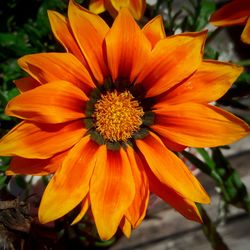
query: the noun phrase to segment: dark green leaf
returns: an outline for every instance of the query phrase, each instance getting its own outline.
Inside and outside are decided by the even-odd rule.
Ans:
[[[4,175],[0,175],[0,190],[6,185],[5,182],[7,178],[8,177]]]
[[[215,163],[214,162],[211,158],[206,150],[202,148],[198,148],[196,149],[198,153],[202,156],[208,166],[212,169],[216,168],[215,167]]]
[[[20,188],[25,189],[27,186],[27,184],[24,178],[24,176],[18,175],[17,175],[15,179],[16,183]]]
[[[226,245],[221,236],[216,229],[216,227],[215,225],[206,212],[202,205],[198,204],[197,205],[203,221],[202,228],[204,233],[206,237],[210,242],[214,250],[229,250],[228,246]]]
[[[194,155],[186,151],[183,151],[181,154],[186,158],[193,164],[203,172],[209,175],[211,175],[211,169],[208,164],[205,163],[198,158]]]
[[[209,18],[212,12],[213,13],[215,11],[216,7],[215,2],[211,0],[201,0],[200,3],[200,9],[199,14],[196,21],[196,31],[199,31],[203,29],[208,23]]]

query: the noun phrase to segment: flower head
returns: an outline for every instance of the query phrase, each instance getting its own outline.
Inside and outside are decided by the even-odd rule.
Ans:
[[[241,40],[245,43],[250,44],[250,1],[248,0],[232,0],[232,1],[226,4],[214,13],[211,17],[210,22],[214,25],[219,27],[222,26],[241,25],[245,25],[245,27],[241,35]]]
[[[89,6],[90,11],[94,13],[99,14],[107,10],[111,15],[115,17],[118,13],[120,9],[124,8],[128,8],[131,13],[135,19],[139,20],[143,16],[146,6],[146,0],[91,0]]]
[[[198,181],[179,158],[171,151],[182,151],[186,146],[197,147],[213,147],[234,142],[247,134],[250,130],[245,123],[231,114],[208,103],[219,98],[225,93],[242,71],[240,66],[209,60],[202,60],[203,50],[206,32],[184,34],[166,37],[163,29],[162,19],[158,16],[141,29],[136,23],[127,8],[120,11],[111,28],[98,16],[88,11],[71,0],[69,4],[68,19],[54,11],[49,11],[49,17],[54,35],[67,51],[66,53],[43,53],[24,56],[18,62],[21,68],[31,76],[14,81],[22,93],[10,101],[6,108],[6,114],[23,119],[21,123],[12,129],[0,142],[0,155],[13,156],[8,174],[27,174],[40,175],[54,173],[43,195],[39,210],[39,219],[43,224],[63,216],[81,203],[81,211],[72,223],[77,223],[90,208],[101,239],[110,239],[114,234],[119,226],[128,237],[132,228],[136,228],[144,218],[150,192],[154,192],[187,218],[202,222],[195,203],[209,203],[210,199]]]

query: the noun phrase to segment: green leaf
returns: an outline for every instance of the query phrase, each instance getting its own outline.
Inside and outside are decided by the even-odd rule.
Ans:
[[[22,76],[24,76],[24,73],[17,64],[17,60],[15,59],[9,59],[8,61],[7,59],[4,63],[0,64],[0,71],[1,71],[3,75],[2,74],[3,83],[2,90],[8,90],[15,87],[14,83],[12,81],[15,79],[19,78]]]
[[[40,37],[41,37],[49,33],[50,31],[50,26],[47,14],[48,7],[47,9],[47,4],[43,4],[39,9],[38,11],[36,23],[36,28],[39,29],[39,33]]]
[[[249,86],[250,82],[250,73],[246,71],[244,72],[238,77],[237,82],[240,82],[247,83]]]
[[[1,165],[0,167],[0,171],[6,172],[5,171],[10,167],[8,165]]]
[[[196,204],[199,211],[201,215],[203,221],[202,228],[205,235],[211,244],[213,249],[216,250],[229,250],[228,246],[226,245],[221,236],[217,230],[215,225],[206,212],[202,205],[198,204]]]
[[[185,151],[181,153],[185,157],[198,168],[205,173],[211,177],[212,177],[218,187],[220,188],[222,197],[225,202],[233,205],[237,207],[245,209],[246,212],[250,213],[250,200],[248,195],[247,190],[244,184],[241,180],[236,170],[231,167],[227,159],[224,157],[219,148],[212,148],[212,157],[203,149],[196,149],[201,155],[205,161],[205,163],[199,159],[194,155]]]
[[[95,244],[97,247],[108,247],[114,244],[116,240],[116,238],[114,237],[109,240],[105,241],[96,241]]]
[[[5,182],[7,178],[8,177],[4,175],[0,175],[0,190],[6,185]]]
[[[8,33],[0,33],[0,45],[1,43],[0,52],[0,60],[7,59],[11,56],[19,57],[25,54],[33,53],[31,52],[34,51],[30,48],[27,42],[27,36],[23,33],[19,32],[21,33],[14,33],[16,34]]]
[[[4,92],[0,90],[0,103],[2,107],[5,107],[8,101],[8,100]]]
[[[20,188],[25,189],[27,186],[27,184],[24,178],[24,176],[18,175],[17,175],[15,179],[16,183]]]
[[[211,169],[208,164],[205,163],[198,158],[194,155],[186,151],[181,152],[181,154],[186,158],[199,169],[203,172],[209,175],[211,175]]]
[[[197,17],[195,30],[198,31],[202,30],[208,23],[209,18],[211,14],[215,11],[216,7],[215,2],[211,0],[202,0],[200,3],[200,9],[198,17]]]
[[[3,107],[5,107],[9,100],[11,100],[11,99],[19,94],[19,92],[16,88],[12,88],[14,89],[11,89],[7,91],[1,91],[0,89],[0,105]]]
[[[0,185],[2,185],[5,181],[7,178],[8,177],[4,175],[0,175]]]
[[[213,158],[216,165],[217,174],[219,174],[222,181],[219,186],[221,187],[223,197],[227,203],[231,204],[237,207],[245,209],[245,211],[249,213],[250,215],[250,200],[245,186],[236,170],[231,167],[230,164],[226,158],[224,157],[219,148],[213,148],[212,151],[212,158]]]
[[[217,60],[219,56],[219,55],[218,51],[215,50],[211,47],[207,45],[205,46],[204,59],[210,59]]]
[[[10,157],[0,157],[0,173],[1,171],[4,172],[8,169],[10,160]]]
[[[202,148],[196,148],[196,150],[203,158],[208,166],[212,169],[216,168],[215,167],[215,164],[213,160],[211,158],[206,150]]]

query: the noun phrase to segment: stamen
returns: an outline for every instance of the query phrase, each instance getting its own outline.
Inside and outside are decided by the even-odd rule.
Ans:
[[[94,106],[95,110],[93,114],[93,118],[95,119],[95,127],[98,132],[107,140],[112,141],[126,141],[131,137],[134,132],[138,131],[142,122],[142,117],[144,114],[143,110],[138,101],[134,99],[131,93],[127,91],[119,93],[115,90],[112,92],[108,92],[100,97]]]

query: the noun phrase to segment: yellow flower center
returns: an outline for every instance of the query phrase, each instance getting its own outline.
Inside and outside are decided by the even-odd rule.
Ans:
[[[131,93],[127,91],[120,93],[115,90],[112,92],[108,92],[102,96],[94,105],[95,109],[93,116],[95,120],[95,127],[98,132],[102,135],[104,139],[111,141],[127,141],[127,139],[131,138],[132,134],[137,131],[142,123],[142,117],[144,114],[143,110],[138,101],[134,99]]]

